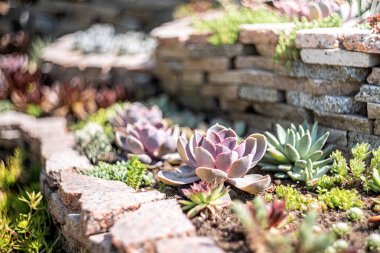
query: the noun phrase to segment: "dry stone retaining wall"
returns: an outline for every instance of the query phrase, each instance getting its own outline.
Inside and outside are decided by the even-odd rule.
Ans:
[[[36,119],[24,114],[10,111],[0,114],[0,147],[9,149],[19,147],[26,149],[29,158],[34,162],[39,162],[43,165],[40,177],[40,186],[55,224],[64,237],[67,251],[74,252],[108,253],[115,252],[180,253],[191,252],[224,253],[210,238],[196,236],[194,226],[182,211],[179,205],[175,199],[167,199],[164,194],[156,190],[137,192],[122,182],[106,180],[83,175],[76,173],[80,169],[91,169],[92,166],[87,158],[76,151],[74,135],[67,130],[66,119],[60,117]]]
[[[254,24],[241,26],[239,43],[215,47],[206,42],[210,34],[194,31],[189,20],[177,20],[163,25],[152,32],[153,36],[157,38],[159,45],[156,52],[156,67],[155,72],[159,78],[163,89],[184,105],[196,110],[221,111],[231,118],[245,120],[254,131],[271,130],[277,122],[288,126],[291,122],[316,121],[332,134],[330,140],[341,148],[352,147],[356,142],[366,141],[376,147],[380,145],[380,66],[380,36],[369,31],[350,28],[326,28],[298,31],[295,45],[300,49],[301,61],[292,62],[287,67],[285,63],[275,64],[273,58],[280,33],[290,31],[292,24]]]

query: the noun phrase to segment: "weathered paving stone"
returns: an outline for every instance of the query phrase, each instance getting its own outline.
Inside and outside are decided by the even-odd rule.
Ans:
[[[350,114],[361,113],[365,108],[364,104],[356,102],[354,98],[350,97],[338,96],[332,96],[326,95],[316,96],[307,94],[302,92],[294,91],[288,91],[286,95],[286,99],[288,104],[295,106],[300,106],[318,112],[328,112],[344,114]]]
[[[237,99],[238,97],[238,88],[240,88],[236,85],[223,85],[223,86],[222,90],[220,85],[216,85],[209,84],[202,86],[200,91],[201,95],[209,97],[215,97],[227,99]]]
[[[359,29],[353,29],[349,32],[347,32],[343,34],[340,38],[342,45],[348,50],[363,52],[368,53],[379,54],[380,52],[380,37],[378,34],[374,34],[371,30]]]
[[[230,64],[230,59],[226,57],[209,57],[211,58],[208,58],[190,59],[183,62],[184,69],[190,70],[211,71],[225,70],[229,68]]]
[[[359,132],[367,134],[371,134],[373,126],[372,121],[364,117],[356,115],[335,114],[331,113],[322,113],[324,114],[315,113],[314,118],[314,120],[319,122],[321,125],[325,126],[344,130],[351,131]]]
[[[195,228],[182,211],[176,200],[172,199],[143,204],[137,211],[126,213],[124,217],[117,221],[111,229],[113,244],[118,251],[119,252],[138,252],[155,253],[155,243],[157,240],[169,238],[190,236],[195,234]]]
[[[88,242],[88,250],[92,253],[116,253],[113,248],[112,245],[112,239],[111,234],[107,232],[108,233],[103,233],[90,236],[89,235]]]
[[[367,103],[367,110],[368,118],[373,119],[380,119],[380,104],[371,103]]]
[[[343,66],[322,65],[318,64],[307,64],[300,62],[293,62],[290,68],[289,67],[278,65],[276,73],[280,75],[294,77],[304,77],[312,79],[320,79],[340,81],[364,81],[367,77],[371,69],[366,68],[362,68]]]
[[[107,232],[114,223],[128,211],[132,211],[138,209],[141,204],[164,199],[165,195],[155,190],[144,192],[131,192],[130,189],[126,190],[120,189],[117,190],[113,189],[108,189],[106,190],[102,189],[102,191],[85,192],[80,199],[82,209],[81,214],[81,223],[82,231],[86,236],[103,232]],[[101,187],[105,187],[101,185]]]
[[[355,96],[355,98],[357,101],[375,103],[380,103],[380,86],[368,85],[364,85],[360,88],[360,92]]]
[[[306,63],[313,64],[317,64],[336,65],[340,66],[363,67],[372,67],[380,64],[380,56],[375,54],[370,54],[359,52],[355,52],[339,49],[302,49],[300,53],[302,61]]]
[[[325,28],[305,29],[297,31],[295,43],[297,48],[312,48],[329,49],[338,48],[339,46],[338,34],[342,32],[342,28],[341,27],[337,28]]]
[[[319,126],[319,131],[322,132],[326,132],[328,131],[330,133],[327,142],[328,144],[332,144],[336,146],[343,147],[347,147],[348,143],[347,135],[347,131],[321,126]]]
[[[285,93],[275,89],[258,87],[252,86],[240,86],[238,93],[239,98],[249,101],[256,102],[270,102],[274,103],[277,102],[281,102],[285,100]]]
[[[228,57],[232,57],[243,54],[243,45],[239,44],[229,45],[214,46],[210,45],[194,44],[192,44],[188,46],[188,53],[191,58],[197,58],[214,57],[221,56]]]
[[[305,109],[300,107],[293,106],[283,103],[254,103],[253,106],[255,112],[259,114],[271,117],[277,119],[285,119],[291,121],[297,122],[304,121],[308,121],[308,122],[312,120],[311,113]]]
[[[377,149],[380,145],[380,137],[378,136],[366,134],[358,132],[349,132],[348,135],[348,142],[349,148],[355,147],[354,146],[358,143],[360,143],[365,142],[370,144],[372,150],[373,149]]]
[[[277,44],[280,33],[283,32],[289,31],[293,28],[294,24],[290,23],[282,23],[278,24],[245,24],[240,27],[240,42],[244,44],[270,44],[275,45]]]
[[[184,238],[176,239],[178,238],[170,239],[165,239],[157,242],[156,251],[158,253],[191,253],[195,252],[200,253],[223,253],[224,251],[218,247],[212,239],[205,237],[187,237],[189,238]]]
[[[380,67],[374,67],[373,69],[372,67],[372,71],[371,73],[367,78],[368,83],[373,84],[380,85]]]
[[[63,151],[59,151],[51,154],[46,160],[42,167],[47,177],[49,185],[55,186],[60,179],[61,172],[68,172],[73,171],[80,168],[88,168],[93,167],[87,157],[81,155],[76,151],[72,149],[68,149]]]
[[[92,194],[102,195],[102,194],[110,192],[115,192],[119,193],[124,191],[124,194],[135,192],[132,188],[127,186],[125,183],[118,181],[112,181],[93,177],[89,176],[81,175],[77,173],[63,172],[65,173],[61,173],[61,181],[59,184],[59,190],[58,190],[61,201],[70,209],[74,211],[79,211],[81,206],[80,198],[87,193],[91,195]]]
[[[267,70],[269,71],[274,70],[275,66],[275,64],[273,60],[273,58],[260,56],[237,56],[235,60],[235,67],[238,69],[246,69],[255,68],[260,69]]]

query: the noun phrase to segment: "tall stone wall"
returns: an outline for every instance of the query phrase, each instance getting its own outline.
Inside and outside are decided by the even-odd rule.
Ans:
[[[375,147],[380,146],[380,68],[376,67],[380,62],[380,36],[373,34],[368,30],[336,28],[305,30],[298,32],[296,43],[301,55],[301,60],[297,62],[275,64],[273,58],[280,33],[291,29],[293,24],[265,24],[243,25],[240,30],[240,38],[237,44],[214,47],[206,42],[210,34],[194,31],[191,26],[191,20],[180,20],[165,24],[151,32],[160,41],[156,54],[156,73],[160,80],[163,89],[184,105],[196,110],[223,111],[230,119],[244,119],[253,131],[271,130],[277,122],[286,126],[296,123],[318,121],[320,125],[331,132],[330,141],[342,148],[352,147],[356,142],[367,141]]]

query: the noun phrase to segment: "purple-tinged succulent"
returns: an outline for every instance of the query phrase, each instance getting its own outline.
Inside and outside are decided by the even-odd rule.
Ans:
[[[178,126],[167,128],[162,126],[158,127],[153,125],[141,122],[139,122],[132,124],[128,124],[125,128],[117,130],[115,136],[117,145],[123,150],[129,154],[134,154],[144,163],[150,164],[154,161],[167,159],[172,154],[176,152],[176,144],[180,134],[180,130]]]
[[[163,125],[163,114],[158,106],[154,106],[149,108],[138,102],[131,104],[127,104],[122,107],[116,109],[116,115],[110,119],[111,124],[117,128],[121,127],[125,127],[129,124],[132,124],[138,122],[152,124],[159,127]]]
[[[204,136],[196,130],[188,143],[185,138],[179,137],[177,145],[177,149],[182,160],[186,165],[176,172],[160,171],[158,175],[159,179],[163,182],[170,185],[182,185],[191,183],[201,179],[207,182],[211,182],[215,180],[224,180],[238,188],[253,194],[260,192],[269,186],[271,180],[269,175],[264,176],[257,174],[252,174],[246,175],[248,171],[257,164],[264,155],[267,146],[267,142],[265,136],[258,134],[253,134],[239,143],[239,138],[232,129],[228,129],[220,125],[216,124],[208,129]]]

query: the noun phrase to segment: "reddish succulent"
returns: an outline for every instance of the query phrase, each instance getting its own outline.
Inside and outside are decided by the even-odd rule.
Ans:
[[[121,85],[116,85],[111,88],[106,87],[102,87],[97,91],[96,98],[96,102],[99,108],[106,108],[114,104],[115,102],[125,100],[126,96],[125,88]]]
[[[256,199],[256,207],[253,202],[252,204],[251,202],[247,203],[247,206],[253,218],[256,219],[259,224],[263,224],[266,229],[274,228],[281,224],[285,219],[287,217],[287,213],[285,209],[286,205],[286,204],[285,200],[281,200],[275,199],[271,202],[265,204],[265,217],[259,217],[258,212],[260,212],[260,204]]]
[[[380,14],[376,14],[367,18],[367,21],[372,29],[373,32],[379,34],[380,34]]]

